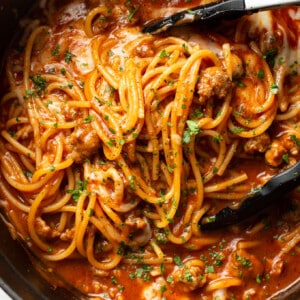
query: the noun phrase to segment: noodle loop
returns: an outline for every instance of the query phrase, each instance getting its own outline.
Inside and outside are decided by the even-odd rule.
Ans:
[[[19,235],[44,262],[63,271],[78,262],[86,274],[75,283],[83,291],[87,281],[86,293],[102,298],[108,290],[114,299],[121,299],[122,284],[129,275],[139,287],[149,281],[149,299],[167,299],[191,297],[227,299],[241,296],[250,285],[255,285],[254,294],[260,299],[263,288],[256,287],[263,281],[266,294],[274,292],[276,279],[268,286],[268,276],[281,276],[283,259],[298,262],[288,254],[299,252],[299,218],[297,214],[281,221],[285,227],[274,225],[268,237],[272,242],[272,257],[262,249],[267,222],[259,221],[245,230],[235,227],[215,233],[204,233],[198,224],[203,215],[216,212],[225,205],[236,204],[246,195],[262,185],[272,176],[298,160],[300,151],[299,115],[299,78],[294,65],[294,75],[275,61],[275,55],[259,37],[272,31],[272,13],[266,13],[263,34],[251,15],[230,23],[231,28],[219,28],[220,33],[198,33],[194,27],[188,34],[181,28],[162,35],[143,34],[137,20],[143,14],[142,7],[128,1],[99,1],[78,1],[74,4],[50,0],[45,9],[57,10],[58,25],[50,18],[47,27],[34,22],[30,25],[24,52],[10,54],[6,70],[9,87],[1,102],[0,180],[1,204]],[[295,49],[290,44],[293,28],[287,29],[293,12],[282,10],[273,13],[278,16],[282,39],[275,44],[277,53],[288,59],[287,49]],[[74,15],[78,6],[83,9],[78,17]],[[282,240],[274,241],[272,237],[280,233]],[[262,264],[263,253],[269,258]],[[154,290],[158,281],[163,285]],[[292,200],[298,204],[299,196]]]

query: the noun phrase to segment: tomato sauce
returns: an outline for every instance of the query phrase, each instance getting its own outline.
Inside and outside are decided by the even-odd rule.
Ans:
[[[191,190],[181,190],[183,201],[179,204],[179,209],[168,228],[152,228],[156,243],[161,249],[165,257],[172,257],[172,262],[168,261],[152,265],[144,263],[142,259],[125,244],[121,243],[116,252],[124,258],[113,270],[100,270],[88,263],[87,259],[75,251],[67,259],[56,262],[39,259],[46,267],[48,273],[53,274],[53,284],[75,288],[88,297],[98,299],[191,299],[235,300],[267,299],[299,278],[300,252],[299,241],[289,249],[289,245],[299,236],[300,212],[300,195],[298,189],[245,222],[216,231],[204,232],[181,245],[177,245],[168,241],[169,232],[185,233],[186,225],[182,220],[186,206],[197,201]],[[298,125],[300,114],[296,114],[289,123],[282,123],[276,119],[267,131],[269,139],[267,150],[252,153],[245,151],[245,142],[238,132],[229,132],[223,139],[239,140],[233,158],[222,176],[213,178],[208,185],[220,183],[226,178],[232,178],[237,174],[247,174],[247,179],[241,184],[228,186],[223,193],[240,193],[245,196],[254,189],[263,185],[272,177],[299,159],[299,144],[298,137],[289,133],[291,123]],[[54,49],[59,42],[62,51],[71,54],[70,61],[74,58],[72,71],[76,76],[76,83],[83,89],[84,83],[95,67],[89,48],[92,38],[88,38],[82,29],[82,20],[90,10],[96,7],[99,1],[81,1],[56,3],[49,22],[53,28],[51,40],[38,39],[34,47],[36,61],[32,64],[32,68],[47,69],[47,53],[55,57]],[[244,117],[253,118],[259,113],[251,111],[252,106],[262,105],[251,98],[245,103],[245,90],[252,90],[263,81],[264,74],[251,72],[246,68],[257,67],[262,70],[267,59],[265,51],[263,55],[257,54],[254,66],[249,66],[247,57],[257,49],[247,39],[257,42],[256,38],[251,40],[252,31],[242,45],[234,40],[237,21],[225,22],[224,28],[215,28],[201,32],[196,26],[172,31],[176,37],[184,35],[185,39],[195,44],[199,40],[215,52],[218,58],[222,57],[221,52],[224,44],[231,43],[233,53],[238,57],[236,65],[247,70],[229,83],[233,94],[241,96],[230,107],[233,114],[243,114],[241,107],[246,109]],[[118,41],[116,31],[128,27],[128,38],[132,39],[135,33],[132,27],[140,30],[143,24],[147,21],[173,13],[180,9],[211,2],[209,1],[182,0],[154,1],[130,0],[132,1],[102,1],[110,7],[121,2],[125,7],[124,11],[132,13],[133,25],[120,13],[117,25],[112,22],[105,28],[94,25],[95,35],[103,35],[105,39],[115,37],[111,52],[122,53],[122,43]],[[221,140],[217,135],[214,139],[206,138],[196,140],[199,150],[207,155],[196,165],[205,173],[212,169],[215,160],[214,151]],[[8,205],[8,215],[25,240],[29,235],[27,228],[27,214],[12,205]],[[295,83],[300,82],[299,74],[290,74],[288,72],[283,83],[283,92],[287,98],[292,94],[296,103],[298,90]],[[89,119],[85,119],[85,127],[78,135],[74,148],[77,152],[79,162],[84,151],[88,157],[90,153],[81,140],[90,134]],[[210,203],[210,212],[214,213],[240,199],[220,199],[216,196],[212,198],[204,198],[204,203]],[[292,34],[299,31],[297,21],[291,21],[292,25],[286,27],[288,44],[295,50],[299,37]],[[24,204],[32,200],[32,194],[24,192],[21,198],[6,182],[6,188]],[[222,107],[224,99],[217,99],[217,105],[206,106],[202,113],[207,116],[210,110]],[[145,56],[151,52],[152,42],[145,42],[139,51]],[[15,66],[21,63],[20,53],[13,53],[9,61]],[[285,24],[290,23],[289,14],[283,14],[279,11],[274,13]],[[37,257],[43,252],[28,239],[28,245]],[[22,80],[23,72],[16,67],[13,76],[18,84]],[[51,224],[59,224],[59,216],[54,213],[47,220]],[[55,91],[54,96],[67,101],[68,96],[61,91]],[[272,148],[274,160],[266,161],[265,153]],[[208,60],[203,63],[201,72],[212,66],[212,61]],[[1,129],[5,128],[4,121],[9,113],[1,113]],[[284,41],[277,27],[272,24],[280,42]],[[149,205],[145,204],[140,207],[145,212],[152,213]],[[64,241],[59,241],[54,245],[64,251]],[[113,192],[113,184],[109,181],[104,187]],[[270,86],[266,91],[255,90],[259,94],[268,95]],[[142,255],[149,250],[142,245],[139,250]],[[281,67],[278,63],[271,68],[274,73]],[[109,246],[102,241],[94,245],[101,247]],[[99,258],[105,250],[95,249]],[[89,227],[86,234],[91,236],[94,230]],[[65,186],[59,193],[70,193]],[[66,146],[65,152],[73,150],[71,145]],[[55,150],[49,149],[49,161]],[[189,265],[189,261],[197,261],[198,265]],[[265,28],[258,35],[265,37]],[[211,81],[217,85],[226,81]],[[195,101],[194,106],[205,107]],[[52,109],[61,109],[53,104]],[[167,37],[169,33],[164,33],[161,37]],[[126,205],[133,199],[126,199]],[[217,116],[216,110],[210,115]],[[113,96],[116,90],[110,89]],[[93,147],[97,148],[98,144],[94,142]],[[1,174],[1,182],[5,181]],[[65,183],[66,177],[60,181]]]

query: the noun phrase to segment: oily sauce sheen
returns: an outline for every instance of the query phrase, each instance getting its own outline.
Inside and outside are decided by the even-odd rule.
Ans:
[[[16,44],[9,52],[1,95],[0,183],[1,197],[0,204],[13,228],[13,233],[24,242],[40,265],[46,266],[43,272],[52,284],[75,290],[92,299],[196,299],[231,300],[269,299],[299,278],[300,250],[300,195],[297,189],[269,208],[243,223],[215,231],[202,231],[197,224],[204,213],[215,214],[223,207],[237,202],[266,183],[270,178],[298,161],[300,144],[299,115],[300,108],[299,43],[299,9],[291,8],[265,12],[235,20],[220,22],[209,28],[193,26],[175,28],[159,35],[142,34],[142,26],[147,22],[209,1],[136,1],[67,0],[63,1],[41,1],[32,14],[22,22],[23,30]]]

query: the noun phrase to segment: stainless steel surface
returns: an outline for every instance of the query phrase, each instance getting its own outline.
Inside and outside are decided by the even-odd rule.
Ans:
[[[248,9],[252,10],[253,9],[259,9],[267,7],[276,7],[290,5],[300,5],[300,1],[298,0],[244,0],[245,4],[245,8]]]
[[[12,300],[12,299],[1,287],[0,289],[0,299],[3,300]]]

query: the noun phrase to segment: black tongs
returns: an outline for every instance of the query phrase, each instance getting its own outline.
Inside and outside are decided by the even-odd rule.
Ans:
[[[266,184],[247,195],[245,199],[241,201],[238,207],[228,206],[221,210],[215,215],[204,215],[201,219],[199,223],[201,230],[211,230],[220,229],[230,225],[238,224],[258,214],[273,203],[280,200],[284,200],[286,195],[294,189],[300,184],[300,161],[296,163],[296,164],[271,178]]]
[[[174,14],[168,17],[151,21],[145,24],[143,31],[145,33],[153,33],[151,34],[159,33],[166,30],[171,27],[192,23],[198,21],[205,22],[221,18],[235,17],[260,11],[261,10],[267,10],[287,6],[300,4],[300,0],[223,0],[225,1],[211,3],[191,8]]]

